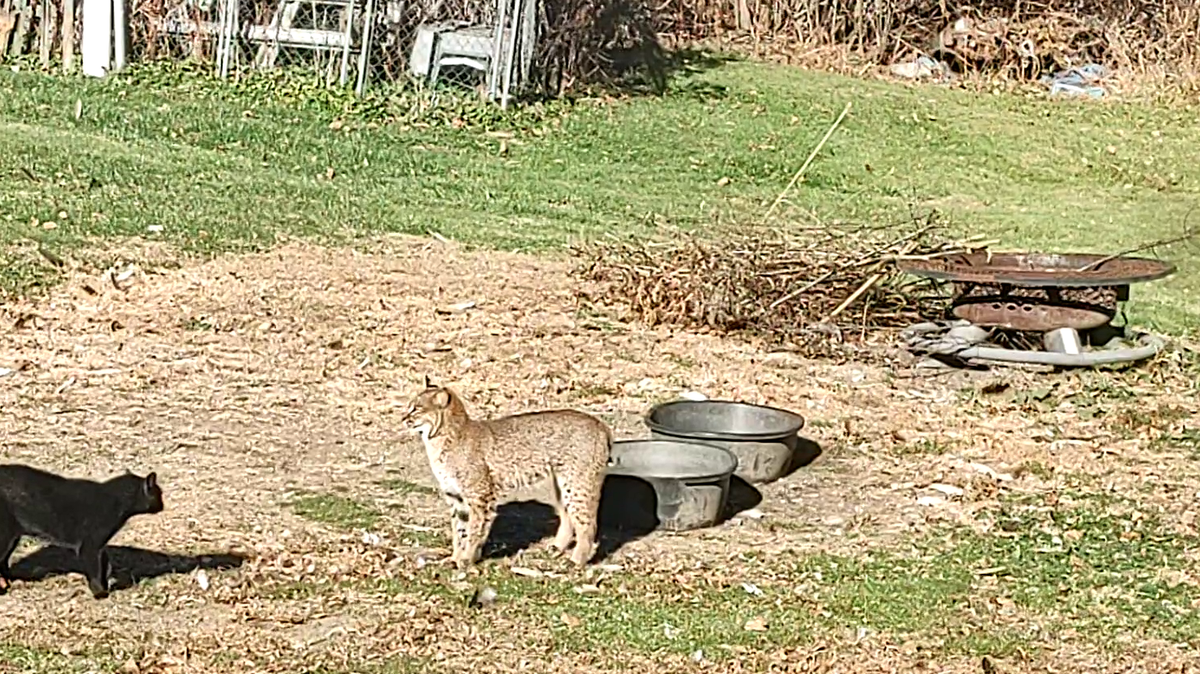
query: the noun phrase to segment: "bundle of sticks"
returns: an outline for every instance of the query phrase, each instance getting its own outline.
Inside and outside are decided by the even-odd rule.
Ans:
[[[945,308],[945,299],[928,281],[905,275],[896,268],[895,262],[907,259],[929,259],[980,250],[995,242],[975,238],[957,241],[939,240],[936,213],[900,225],[834,226],[785,231],[762,228],[723,228],[703,234],[681,231],[668,240],[604,239],[576,246],[577,275],[591,283],[582,299],[624,310],[622,318],[725,332],[748,332],[775,342],[788,342],[820,325],[854,330],[861,334],[867,328],[907,326]]]

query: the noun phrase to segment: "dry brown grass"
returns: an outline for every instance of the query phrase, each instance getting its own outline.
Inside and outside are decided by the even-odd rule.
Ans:
[[[811,420],[805,432],[826,450],[816,464],[763,489],[762,515],[682,535],[656,534],[628,543],[601,567],[577,575],[538,548],[490,565],[492,576],[509,576],[509,564],[542,569],[542,582],[597,583],[604,601],[621,602],[624,584],[655,583],[668,594],[771,580],[771,559],[887,551],[897,542],[951,522],[971,526],[1005,494],[1045,498],[1082,481],[1143,497],[1145,511],[1194,538],[1200,470],[1184,452],[1164,451],[1154,443],[1164,434],[1197,428],[1194,384],[1170,355],[1143,377],[1127,373],[1119,383],[1139,397],[1111,404],[1134,411],[1165,404],[1177,411],[1167,421],[1130,417],[1120,425],[1064,407],[992,396],[997,380],[1023,391],[1047,384],[1028,375],[955,373],[932,380],[906,378],[903,369],[804,361],[756,343],[579,315],[568,261],[465,251],[448,244],[394,237],[349,250],[290,244],[271,252],[140,272],[124,291],[80,269],[44,298],[7,304],[0,313],[0,366],[17,370],[0,379],[0,443],[6,460],[29,462],[71,474],[101,476],[124,469],[157,469],[166,492],[167,512],[133,521],[114,543],[185,555],[239,552],[249,558],[240,568],[207,572],[212,585],[204,591],[195,573],[169,574],[93,602],[76,575],[18,584],[0,602],[0,642],[71,654],[90,653],[135,672],[295,672],[318,666],[354,672],[402,655],[419,659],[416,671],[656,671],[978,672],[981,660],[903,635],[820,633],[801,643],[762,642],[718,663],[612,644],[601,650],[570,647],[573,624],[553,610],[512,603],[479,613],[464,606],[474,577],[459,581],[420,564],[430,545],[439,546],[445,506],[428,490],[395,491],[379,483],[390,478],[425,487],[433,484],[418,443],[396,430],[391,408],[427,372],[458,386],[481,414],[566,404],[601,414],[624,436],[641,435],[640,413],[685,389],[795,409]],[[999,672],[1082,671],[1159,672],[1183,662],[1177,649],[1150,638],[1139,638],[1118,654],[1088,640],[1040,641],[1038,651],[997,659]],[[300,491],[340,494],[377,509],[373,541],[357,531],[301,518],[287,504]],[[1105,377],[1058,377],[1055,396],[1093,395]],[[962,486],[965,496],[932,506],[917,503],[932,482]],[[63,671],[63,660],[48,656],[36,672]],[[1015,477],[1004,481],[980,472],[978,463]],[[447,309],[463,300],[478,303],[464,312]]]

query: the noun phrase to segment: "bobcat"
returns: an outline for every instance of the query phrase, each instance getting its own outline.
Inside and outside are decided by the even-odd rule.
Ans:
[[[470,419],[460,396],[446,387],[433,385],[426,376],[424,389],[411,399],[402,418],[420,432],[433,473],[452,512],[453,563],[462,570],[477,562],[500,505],[515,490],[552,479],[553,506],[560,522],[552,545],[564,553],[574,537],[575,547],[570,560],[579,567],[588,563],[595,552],[599,503],[613,439],[612,432],[604,422],[584,412],[566,409],[544,410],[485,420]]]

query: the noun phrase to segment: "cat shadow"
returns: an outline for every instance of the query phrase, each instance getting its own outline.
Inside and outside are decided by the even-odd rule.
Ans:
[[[600,505],[597,548],[592,563],[601,563],[626,544],[644,537],[658,528],[660,523],[656,514],[656,496],[650,484],[628,476],[610,475],[605,478]],[[485,559],[509,557],[525,550],[537,543],[555,535],[558,527],[558,519],[551,507],[538,501],[519,501],[501,505],[482,555]]]
[[[110,545],[106,547],[110,563],[110,591],[124,590],[132,587],[142,580],[173,574],[187,574],[197,569],[222,570],[240,567],[246,558],[236,554],[218,554],[191,556],[165,553],[134,547]],[[75,551],[65,548],[47,545],[11,564],[11,574],[14,580],[37,582],[51,577],[73,573],[84,573]]]

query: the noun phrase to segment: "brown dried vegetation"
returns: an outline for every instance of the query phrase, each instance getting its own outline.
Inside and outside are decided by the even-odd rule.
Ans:
[[[648,242],[641,239],[602,239],[578,245],[575,250],[579,263],[574,273],[589,284],[581,286],[581,300],[599,310],[616,311],[621,320],[640,320],[652,326],[663,324],[728,333],[741,332],[812,354],[830,355],[838,343],[859,341],[867,328],[902,327],[940,313],[946,304],[931,283],[900,273],[894,264],[897,260],[939,257],[977,249],[985,243],[978,240],[950,241],[939,237],[942,231],[934,213],[898,226],[833,226],[796,230],[762,227],[741,228],[721,227],[700,232],[680,232]]]
[[[1193,80],[1200,69],[1200,7],[1188,0],[1153,2],[1146,0],[1044,0],[1040,2],[989,0],[968,6],[928,0],[873,1],[851,5],[811,0],[740,0],[729,4],[673,0],[664,7],[663,32],[683,42],[710,41],[762,55],[773,55],[790,61],[860,71],[863,65],[888,63],[923,53],[945,57],[967,70],[1022,79],[1091,60],[1127,74]]]

